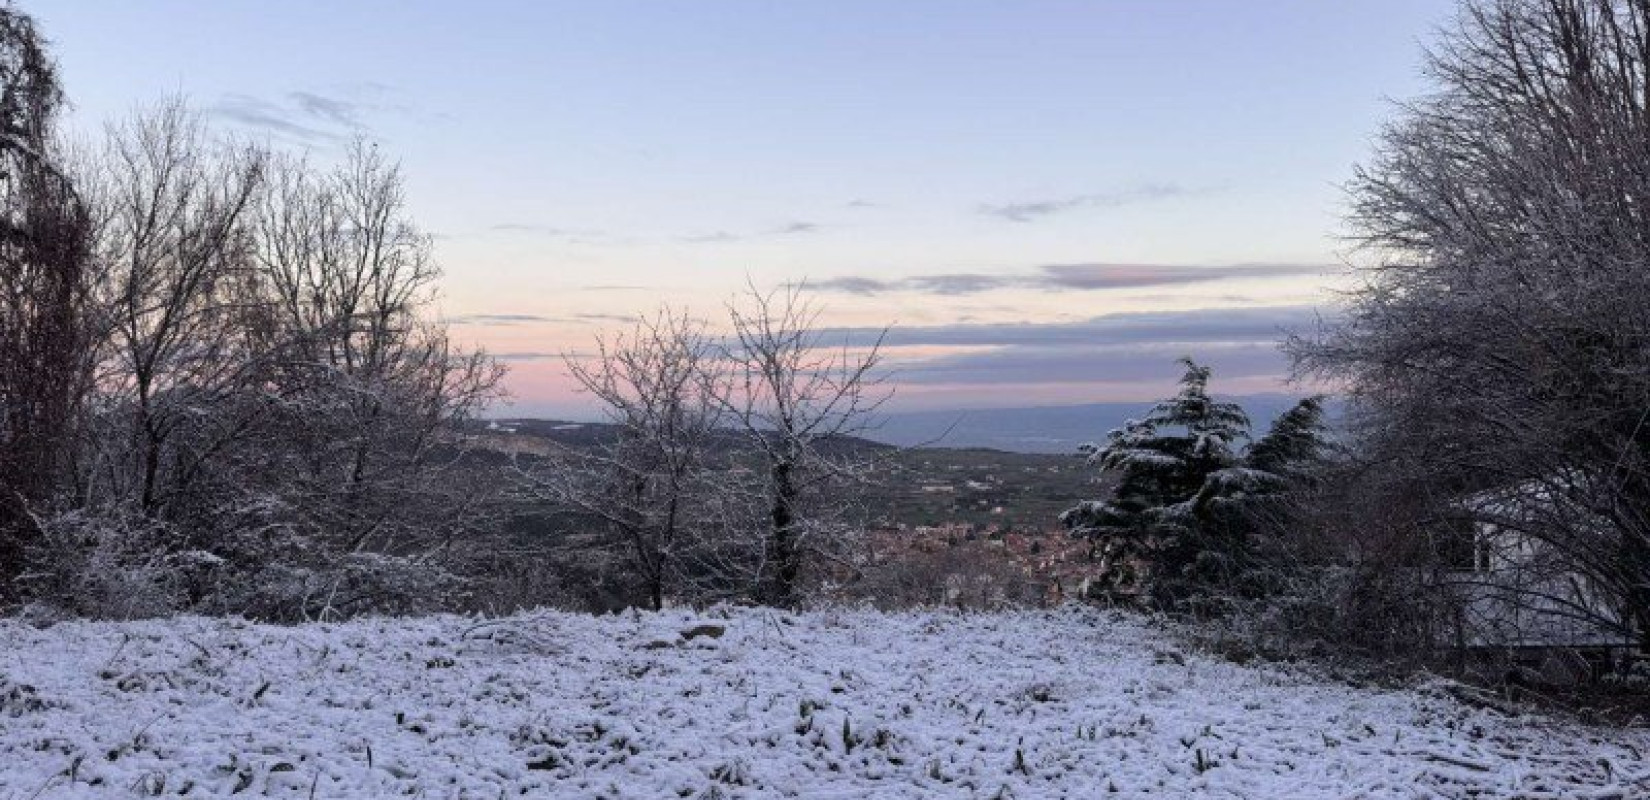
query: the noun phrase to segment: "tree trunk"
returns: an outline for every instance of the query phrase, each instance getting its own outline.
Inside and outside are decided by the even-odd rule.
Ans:
[[[16,579],[22,574],[28,541],[33,535],[33,522],[27,513],[26,500],[19,494],[12,492],[0,498],[0,609],[11,604],[22,595]]]
[[[774,578],[766,599],[770,605],[793,609],[796,604],[796,585],[800,570],[800,555],[795,536],[795,506],[797,491],[793,478],[791,463],[779,463],[773,467],[774,500],[771,512],[772,534],[770,555],[774,563]]]

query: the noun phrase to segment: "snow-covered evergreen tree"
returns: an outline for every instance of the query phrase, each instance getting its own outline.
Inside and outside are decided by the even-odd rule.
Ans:
[[[1237,446],[1248,436],[1248,417],[1238,405],[1214,400],[1207,391],[1210,369],[1186,357],[1178,394],[1157,404],[1144,419],[1128,421],[1123,428],[1111,431],[1103,445],[1085,445],[1090,461],[1102,471],[1117,471],[1120,479],[1111,499],[1084,502],[1062,514],[1062,520],[1072,532],[1092,538],[1103,565],[1099,591],[1112,596],[1139,597],[1151,591],[1166,570],[1176,571],[1189,534],[1196,528],[1195,502],[1209,475],[1238,464]]]
[[[1102,567],[1097,593],[1116,599],[1129,599],[1166,607],[1178,606],[1209,588],[1231,586],[1246,568],[1250,537],[1285,496],[1308,480],[1324,449],[1322,401],[1309,397],[1279,418],[1266,435],[1245,449],[1241,446],[1249,437],[1249,418],[1238,404],[1216,400],[1208,393],[1209,368],[1186,358],[1178,394],[1155,405],[1147,416],[1110,432],[1104,444],[1084,446],[1091,463],[1118,476],[1111,498],[1083,502],[1064,513],[1061,519],[1072,533],[1092,539]]]
[[[1198,499],[1204,508],[1235,505],[1252,506],[1279,499],[1297,487],[1313,482],[1327,450],[1323,402],[1321,397],[1308,397],[1277,418],[1266,435],[1255,441],[1245,451],[1241,464],[1215,471],[1208,476]]]

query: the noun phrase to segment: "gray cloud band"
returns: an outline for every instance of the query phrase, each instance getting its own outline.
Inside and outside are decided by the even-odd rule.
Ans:
[[[925,384],[1077,383],[1157,379],[1174,359],[1187,354],[1206,362],[1226,377],[1283,376],[1289,370],[1277,344],[1292,331],[1308,331],[1334,312],[1311,306],[1280,306],[1111,315],[1064,323],[1011,323],[894,327],[883,340],[897,364],[899,383]],[[900,358],[900,348],[921,347],[980,347],[988,350],[931,357]],[[868,328],[841,328],[827,332],[825,339],[867,344],[881,330]]]
[[[993,385],[1083,383],[1163,379],[1177,357],[1189,354],[1227,378],[1258,377],[1281,378],[1289,371],[1286,359],[1277,345],[1290,331],[1306,332],[1334,315],[1334,310],[1302,305],[1109,315],[1065,323],[1005,323],[894,327],[884,337],[897,383],[915,385]],[[823,345],[868,345],[884,332],[881,328],[847,327],[822,330],[820,340]],[[902,354],[903,349],[916,347],[979,347],[985,350],[926,357]],[[529,352],[501,354],[507,360],[526,361],[553,358],[556,354]]]
[[[1029,273],[1012,274],[959,273],[923,275],[893,280],[887,280],[858,276],[846,276],[808,283],[811,289],[861,295],[875,295],[896,292],[910,292],[950,296],[976,294],[1000,289],[1025,288],[1048,290],[1103,290],[1191,284],[1235,279],[1319,275],[1335,272],[1337,268],[1320,264],[1245,264],[1217,266],[1085,263],[1039,266]]]

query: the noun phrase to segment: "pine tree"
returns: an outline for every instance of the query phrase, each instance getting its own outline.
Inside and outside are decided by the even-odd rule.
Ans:
[[[1183,576],[1188,592],[1201,600],[1205,613],[1235,598],[1263,596],[1280,588],[1279,581],[1298,560],[1291,551],[1299,543],[1291,538],[1304,492],[1317,484],[1329,453],[1322,398],[1308,397],[1275,420],[1269,431],[1246,450],[1242,463],[1209,474],[1195,504],[1200,525],[1198,568]]]
[[[1256,441],[1245,455],[1249,467],[1279,475],[1299,478],[1308,476],[1301,473],[1324,456],[1327,444],[1324,434],[1325,429],[1323,398],[1316,396],[1306,398],[1276,420],[1267,435]]]
[[[1210,474],[1238,465],[1237,445],[1248,436],[1249,418],[1237,404],[1215,401],[1207,392],[1210,369],[1186,358],[1181,361],[1185,368],[1177,395],[1158,403],[1143,420],[1131,420],[1122,428],[1110,432],[1104,446],[1087,446],[1084,451],[1100,470],[1120,473],[1119,482],[1111,500],[1086,501],[1062,514],[1062,521],[1076,534],[1091,538],[1102,563],[1099,591],[1110,596],[1146,599],[1167,583],[1164,578],[1178,574],[1196,554],[1197,500]]]
[[[1266,435],[1255,441],[1245,451],[1241,464],[1215,471],[1208,476],[1197,503],[1206,514],[1221,506],[1252,506],[1275,501],[1316,479],[1316,471],[1327,454],[1328,444],[1325,434],[1323,399],[1315,396],[1303,399],[1274,422]]]
[[[1287,521],[1287,501],[1298,488],[1309,485],[1325,451],[1322,399],[1308,397],[1279,418],[1266,435],[1242,451],[1239,445],[1249,438],[1249,418],[1238,404],[1214,400],[1208,393],[1209,368],[1182,358],[1185,369],[1178,394],[1157,404],[1146,417],[1109,433],[1104,445],[1085,445],[1085,454],[1102,471],[1119,475],[1110,499],[1087,501],[1063,513],[1062,520],[1074,534],[1090,538],[1102,565],[1096,592],[1114,599],[1128,599],[1164,608],[1206,607],[1245,579],[1254,566],[1250,557],[1254,537],[1262,531],[1280,529]]]

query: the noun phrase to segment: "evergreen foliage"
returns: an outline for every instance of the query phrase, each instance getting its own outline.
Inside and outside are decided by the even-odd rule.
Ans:
[[[1248,445],[1250,420],[1239,404],[1215,400],[1207,391],[1211,370],[1186,357],[1178,394],[1155,405],[1148,415],[1110,432],[1103,445],[1085,445],[1084,452],[1099,470],[1118,475],[1111,498],[1083,502],[1062,514],[1062,521],[1073,534],[1090,538],[1102,566],[1099,583],[1090,592],[1117,601],[1142,602],[1156,607],[1196,610],[1208,608],[1207,601],[1248,581],[1255,536],[1276,527],[1292,491],[1310,484],[1315,467],[1325,455],[1322,400],[1308,397],[1278,419],[1266,435]]]

